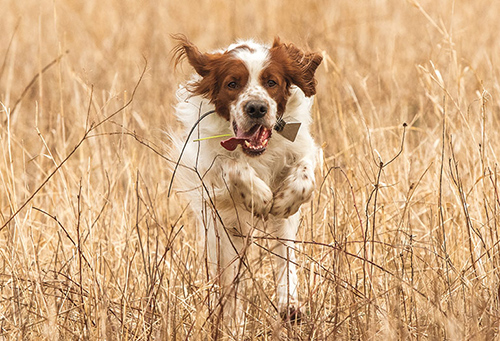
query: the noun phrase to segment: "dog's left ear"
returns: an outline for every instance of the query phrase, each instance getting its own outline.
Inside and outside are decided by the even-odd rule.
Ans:
[[[292,83],[298,86],[304,93],[308,97],[316,94],[316,82],[314,75],[323,58],[319,53],[309,52],[305,52],[298,48],[292,44],[282,44],[278,36],[274,40],[273,45],[271,50],[285,56],[287,60],[284,64],[287,75]]]

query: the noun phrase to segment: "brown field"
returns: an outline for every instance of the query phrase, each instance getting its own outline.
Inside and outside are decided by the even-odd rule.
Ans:
[[[251,340],[497,340],[499,332],[500,236],[500,79],[500,1],[392,1],[384,0],[362,1],[239,1],[235,0],[197,1],[0,0],[0,340],[196,340],[241,339],[225,325],[217,305],[217,291],[213,282],[207,282],[202,252],[195,247],[193,220],[177,194],[167,198],[171,161],[165,157],[170,146],[165,131],[180,128],[173,116],[174,90],[192,71],[186,62],[176,72],[171,62],[172,33],[184,33],[204,51],[226,46],[237,38],[254,38],[268,43],[275,37],[324,54],[324,60],[317,73],[318,85],[312,132],[323,151],[323,162],[317,173],[317,188],[312,201],[305,207],[296,245],[304,322],[298,325],[280,322],[274,303],[273,255],[266,248],[267,241],[255,239],[254,252],[262,263],[252,263],[244,292],[246,315],[245,338]]]

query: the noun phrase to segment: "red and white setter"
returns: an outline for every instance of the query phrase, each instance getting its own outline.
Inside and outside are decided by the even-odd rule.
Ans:
[[[238,280],[246,268],[245,252],[255,229],[263,232],[277,244],[272,253],[276,259],[277,307],[281,313],[294,311],[292,307],[297,307],[297,278],[293,244],[299,224],[299,207],[309,200],[315,185],[314,172],[317,148],[310,134],[311,108],[316,91],[314,74],[322,59],[321,54],[304,52],[292,44],[283,44],[277,37],[271,46],[251,41],[240,41],[223,50],[203,53],[182,35],[177,35],[176,64],[185,58],[197,73],[177,91],[178,103],[175,108],[177,117],[186,129],[184,136],[172,138],[178,156],[183,153],[175,178],[176,189],[188,194],[191,207],[198,220],[198,240],[203,241],[213,273],[219,278],[229,307],[234,307]],[[283,134],[283,125],[293,122],[300,127],[297,134]],[[200,116],[211,111],[215,112],[198,122]]]

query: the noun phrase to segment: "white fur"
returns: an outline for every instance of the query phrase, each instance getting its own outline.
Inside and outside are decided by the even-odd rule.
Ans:
[[[277,112],[277,104],[269,95],[265,88],[260,84],[259,79],[260,74],[268,63],[269,53],[268,55],[269,48],[263,45],[257,44],[251,41],[245,41],[240,43],[251,48],[252,52],[246,49],[240,49],[235,51],[235,57],[243,61],[249,73],[249,79],[246,85],[232,109],[231,121],[234,120],[238,126],[245,130],[251,129],[252,125],[246,118],[247,116],[244,112],[244,106],[250,99],[258,99],[264,101],[268,107],[268,113],[265,117],[264,125],[270,127],[276,122]],[[229,50],[231,50],[240,44],[235,44],[230,46]]]
[[[191,207],[198,220],[198,238],[206,249],[214,271],[212,275],[219,275],[226,294],[234,297],[237,280],[245,269],[240,263],[251,240],[250,236],[254,229],[264,230],[272,237],[279,238],[273,251],[276,255],[278,286],[276,290],[278,308],[282,311],[287,308],[287,302],[298,307],[297,280],[294,253],[295,243],[287,241],[295,239],[299,223],[299,209],[302,203],[309,200],[314,187],[314,169],[317,148],[309,132],[313,99],[305,96],[299,88],[293,85],[283,118],[287,121],[297,121],[302,123],[296,140],[292,143],[273,130],[266,152],[259,156],[251,157],[243,153],[240,146],[234,151],[227,151],[220,144],[221,139],[211,139],[198,142],[191,141],[197,138],[232,133],[232,124],[216,114],[210,115],[200,122],[187,145],[174,181],[177,190],[187,193]],[[257,81],[259,73],[267,63],[268,47],[247,41],[243,43],[255,49],[256,53],[241,49],[237,56],[245,62],[250,71],[250,82],[240,96],[251,96],[268,101],[271,107],[269,120],[276,121],[276,104]],[[192,96],[184,85],[177,91],[178,103],[175,108],[177,116],[186,129],[182,136],[172,138],[178,155],[184,144],[187,134],[201,114],[214,109],[207,99],[200,96]],[[231,120],[238,119],[242,112],[239,99],[231,112]],[[230,50],[238,45],[230,45]]]

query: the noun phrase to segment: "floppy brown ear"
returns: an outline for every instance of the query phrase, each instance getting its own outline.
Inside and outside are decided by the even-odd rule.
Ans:
[[[316,94],[316,81],[314,77],[315,73],[323,58],[319,53],[305,52],[298,48],[292,44],[283,44],[277,36],[274,40],[273,45],[271,50],[280,51],[280,54],[285,54],[289,62],[284,64],[287,66],[287,73],[292,83],[298,86],[304,93],[308,97]]]
[[[176,66],[185,58],[187,58],[190,64],[200,76],[204,77],[207,76],[210,70],[209,65],[210,61],[217,55],[213,54],[201,53],[197,47],[187,39],[187,37],[182,34],[176,34],[171,37],[179,42],[173,50],[175,65]]]

